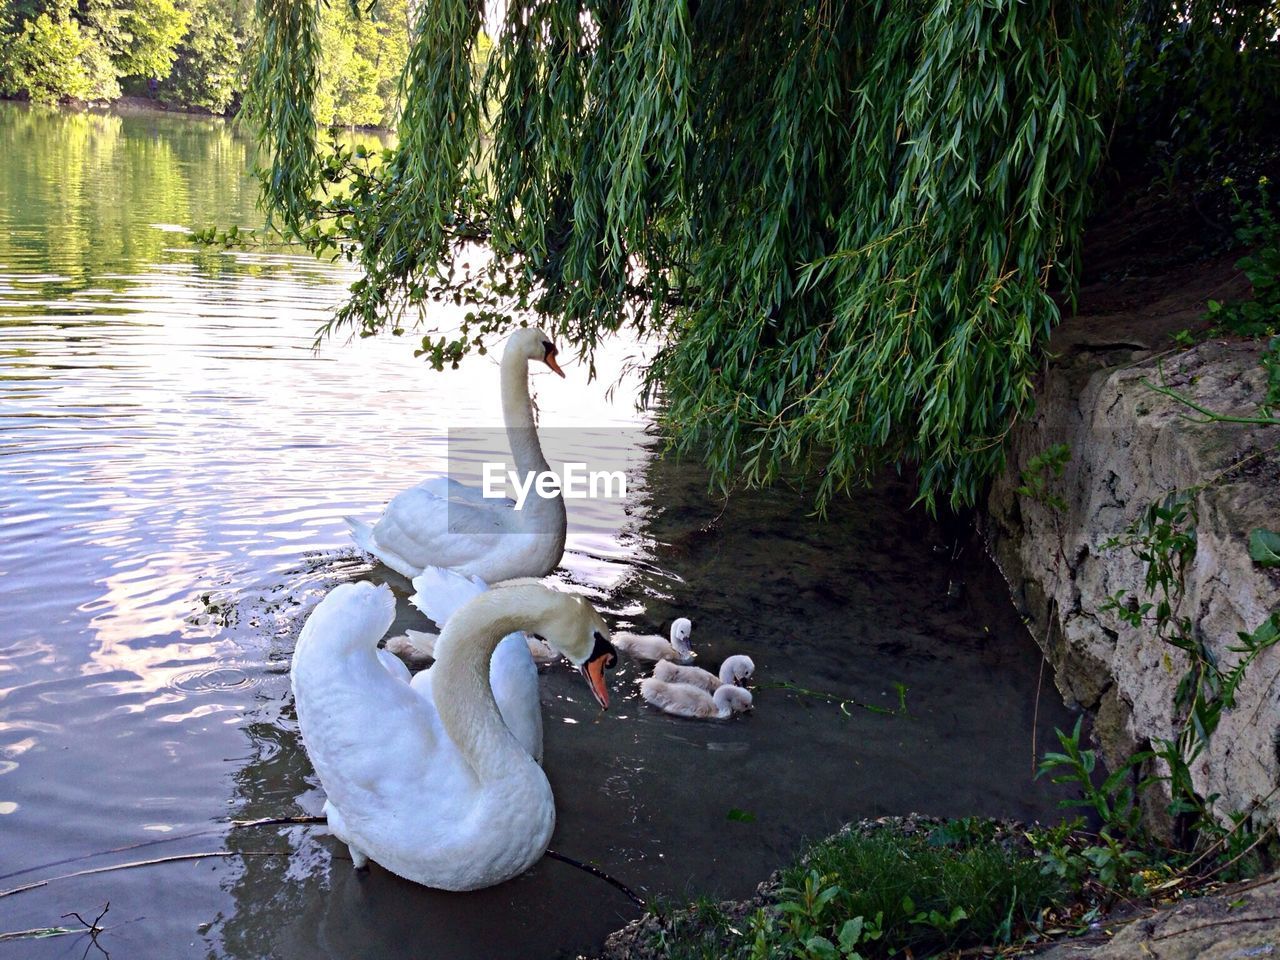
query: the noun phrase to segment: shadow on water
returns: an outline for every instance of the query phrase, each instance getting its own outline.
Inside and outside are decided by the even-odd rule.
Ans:
[[[712,666],[731,653],[748,652],[758,665],[755,713],[723,724],[662,717],[639,700],[633,682],[643,672],[625,659],[612,678],[613,710],[597,712],[576,675],[561,665],[541,674],[548,772],[557,800],[558,822],[552,848],[598,866],[648,897],[743,896],[804,844],[852,818],[917,811],[935,815],[1054,816],[1047,786],[1032,781],[1032,727],[1040,659],[1007,600],[1004,584],[973,544],[958,545],[910,503],[909,487],[895,478],[834,507],[825,522],[808,515],[802,495],[782,489],[736,493],[725,505],[708,496],[705,473],[689,463],[649,460],[644,498],[632,504],[634,538],[649,556],[598,605],[615,619],[658,630],[680,615],[692,616],[701,663]],[[209,930],[213,955],[232,957],[562,957],[590,951],[637,911],[617,890],[574,868],[545,858],[530,873],[490,890],[455,895],[423,889],[378,869],[355,873],[343,847],[319,828],[294,826],[235,832],[227,842],[232,850],[288,849],[289,857],[247,857],[228,888],[236,907]],[[257,757],[236,775],[237,817],[319,812],[323,797],[300,745],[284,687],[249,730]],[[1063,707],[1047,691],[1039,708],[1040,743],[1068,721]],[[406,582],[377,569],[402,599],[395,631],[419,619],[404,602]],[[843,711],[831,700],[777,686],[781,682],[853,702]],[[899,684],[906,688],[907,715],[897,714]]]

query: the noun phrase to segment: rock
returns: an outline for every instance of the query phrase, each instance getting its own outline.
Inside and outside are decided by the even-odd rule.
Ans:
[[[1174,693],[1189,663],[1186,654],[1158,638],[1149,624],[1137,629],[1103,606],[1117,591],[1147,602],[1143,564],[1130,549],[1102,547],[1109,538],[1123,534],[1147,506],[1175,491],[1194,491],[1197,544],[1178,613],[1187,617],[1225,672],[1237,661],[1238,632],[1255,630],[1280,603],[1280,571],[1261,568],[1247,556],[1247,538],[1253,527],[1280,528],[1280,427],[1192,422],[1193,411],[1143,384],[1162,381],[1216,412],[1255,417],[1264,389],[1260,342],[1207,342],[1186,351],[1168,351],[1149,317],[1142,336],[1122,344],[1098,339],[1094,323],[1069,321],[1052,348],[1059,353],[1039,387],[1036,416],[1015,428],[1009,446],[1009,469],[990,494],[984,533],[1018,606],[1055,669],[1057,686],[1067,700],[1098,713],[1095,731],[1105,759],[1112,765],[1153,740],[1174,738],[1178,725]],[[1253,663],[1208,748],[1191,767],[1200,795],[1221,794],[1216,812],[1244,811],[1263,798],[1269,819],[1280,809],[1274,792],[1280,782],[1280,646],[1268,649]],[[1048,480],[1048,492],[1067,502],[1065,511],[1015,492],[1031,459],[1056,443],[1068,443],[1072,455],[1061,478]],[[1171,308],[1165,328],[1187,326],[1186,312]]]
[[[1057,943],[1032,953],[1036,960],[1217,960],[1247,960],[1280,957],[1280,878],[1274,875],[1264,880],[1237,885],[1204,897],[1186,900],[1157,912],[1154,916],[1140,915],[1139,919],[1104,923],[1100,931],[1083,940]]]

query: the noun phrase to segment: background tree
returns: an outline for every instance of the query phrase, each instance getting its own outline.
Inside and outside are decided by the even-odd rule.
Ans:
[[[95,30],[84,27],[71,0],[54,0],[48,3],[8,3],[0,17],[0,95],[25,94],[37,102],[54,102],[66,98],[89,99],[110,99],[120,95],[117,76],[108,51]]]
[[[218,114],[230,112],[237,103],[246,83],[245,56],[253,33],[251,5],[235,0],[198,0],[192,6],[188,29],[176,48],[174,68],[160,90],[164,98],[188,105],[202,107]]]
[[[126,92],[223,114],[234,114],[244,91],[257,27],[251,0],[26,0],[0,0],[0,96],[23,96],[50,103],[68,99],[110,101]],[[406,59],[408,37],[406,0],[383,0],[375,6],[336,4],[322,7],[323,52],[318,72],[317,119],[327,126],[393,126],[399,113],[399,78]]]
[[[162,79],[168,76],[175,56],[175,47],[186,31],[190,18],[189,9],[180,9],[172,0],[83,0],[79,11],[83,21],[96,32],[110,56],[118,76]]]

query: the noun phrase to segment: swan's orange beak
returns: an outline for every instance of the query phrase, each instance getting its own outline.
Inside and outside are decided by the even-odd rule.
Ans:
[[[561,378],[565,378],[565,374],[559,365],[556,356],[556,347],[552,346],[546,350],[544,357],[544,362],[550,367],[552,371],[559,375]]]
[[[609,697],[604,675],[605,665],[605,660],[602,658],[590,661],[578,669],[587,681],[593,695],[603,710],[607,710],[609,705]]]
[[[603,710],[607,710],[609,703],[608,693],[605,680],[605,669],[615,666],[617,659],[616,648],[600,633],[595,632],[595,645],[589,658],[578,670],[587,681],[593,695]]]

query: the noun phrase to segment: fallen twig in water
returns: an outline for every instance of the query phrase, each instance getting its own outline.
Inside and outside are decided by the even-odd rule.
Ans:
[[[836,703],[841,711],[847,716],[851,716],[849,705],[874,713],[892,716],[909,716],[905,698],[909,688],[897,681],[893,685],[898,697],[898,707],[892,709],[865,703],[854,698],[842,696],[823,691],[812,690],[787,681],[773,681],[753,685],[761,689],[779,689]]]
[[[133,868],[174,862],[212,858],[263,856],[287,856],[291,851],[214,851],[198,853],[183,854],[88,869],[49,878],[6,890],[0,891],[0,899],[30,890],[40,888],[57,881]]]
[[[545,855],[585,871],[605,881],[619,890],[644,911],[647,907],[647,903],[626,885],[603,871],[589,864],[586,864],[547,848]]]
[[[97,940],[98,935],[108,929],[100,926],[100,922],[110,909],[110,904],[108,900],[92,922],[85,920],[79,913],[74,911],[61,915],[61,920],[74,916],[83,926],[79,928],[67,927],[50,927],[0,933],[0,942],[12,941],[24,939],[48,939],[61,936],[89,934],[92,946],[96,946],[104,955],[110,956]]]
[[[5,942],[26,939],[46,939],[69,935],[80,934],[84,932],[83,928],[59,927],[48,927],[16,931],[0,932],[0,942]]]
[[[95,947],[109,960],[110,956],[106,950],[98,941],[98,934],[106,929],[99,926],[99,922],[111,908],[108,900],[92,923],[85,921],[78,912],[73,911],[62,915],[61,920],[72,916],[81,923],[90,937],[90,944],[86,946],[84,957],[88,956],[90,946]]]
[[[24,868],[0,875],[0,881],[42,870],[104,856],[198,837],[219,835],[226,832],[221,826],[203,830],[152,839],[92,853],[58,860]],[[251,820],[232,820],[227,823],[231,829],[281,824],[322,824],[328,821],[322,816],[299,815],[286,817],[266,818]]]
[[[311,824],[327,824],[327,816],[299,815],[298,816],[270,817],[251,820],[230,820],[230,825],[233,829],[239,828],[274,825]]]

